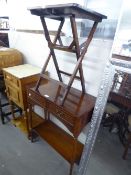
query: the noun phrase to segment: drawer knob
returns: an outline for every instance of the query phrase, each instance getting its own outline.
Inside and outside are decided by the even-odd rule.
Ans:
[[[63,112],[58,109],[56,109],[56,115],[61,118],[62,117],[63,119],[64,115]]]
[[[11,77],[10,76],[6,76],[7,79],[10,80],[11,80]]]
[[[31,96],[31,93],[29,93],[28,96]]]

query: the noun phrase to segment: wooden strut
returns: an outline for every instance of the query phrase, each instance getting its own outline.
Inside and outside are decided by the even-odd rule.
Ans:
[[[67,88],[65,90],[61,103],[61,105],[63,105],[69,91],[74,80],[74,78],[76,75],[81,65],[83,59],[86,53],[90,43],[93,37],[93,36],[98,24],[98,22],[94,22],[93,26],[87,39],[85,43],[84,49],[83,50],[78,60],[72,75],[68,84]]]
[[[75,46],[77,61],[79,59],[80,55],[80,50],[78,36],[77,32],[77,28],[76,24],[75,17],[71,16],[70,19],[72,30],[72,32],[74,40],[74,46]],[[85,83],[83,74],[82,65],[83,64],[80,64],[79,71],[81,83],[83,93],[85,93]]]
[[[48,64],[51,57],[52,56],[56,69],[58,76],[60,81],[62,82],[62,79],[61,74],[60,74],[58,65],[55,54],[53,49],[50,49],[50,52],[48,57],[41,72],[41,74],[44,74],[46,70]],[[45,37],[48,43],[51,43],[51,41],[48,30],[46,24],[44,17],[41,17],[41,21],[45,32]],[[56,35],[53,42],[54,45],[57,41],[57,39],[58,41],[59,39],[61,44],[60,36],[61,31],[65,20],[63,19],[60,24]],[[38,90],[38,88],[40,84],[41,80],[41,75],[36,85],[35,90]]]

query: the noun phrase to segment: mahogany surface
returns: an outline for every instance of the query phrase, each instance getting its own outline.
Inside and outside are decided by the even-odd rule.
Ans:
[[[61,20],[62,17],[68,17],[72,15],[73,15],[77,18],[91,19],[91,20],[100,22],[101,21],[103,20],[101,19],[106,19],[107,17],[99,13],[89,9],[85,8],[84,9],[81,5],[74,3],[68,3],[66,4],[49,5],[48,5],[43,8],[44,7],[39,7],[31,8],[30,10],[33,15],[44,16],[52,19],[56,19]]]
[[[62,106],[60,105],[61,103],[62,96],[64,92],[64,88],[62,87],[58,84],[51,81],[50,80],[46,81],[43,80],[44,84],[40,85],[38,91],[35,90],[35,87],[28,90],[28,98],[29,104],[31,100],[32,102],[30,103],[40,105],[41,107],[47,109],[48,111],[49,112],[55,115],[60,121],[64,123],[67,127],[73,134],[76,138],[78,136],[83,128],[90,120],[95,103],[96,98],[93,96],[85,93],[84,95],[81,91],[80,91],[74,88],[71,88],[70,92],[69,92],[67,97],[63,105]]]
[[[57,126],[57,125],[50,121],[45,121],[47,122],[44,122],[37,127],[34,128],[36,132],[54,148],[58,152],[69,162],[73,161],[72,160],[72,156],[74,149],[73,151],[74,145],[74,139],[73,141],[72,136],[67,133],[62,129]],[[83,150],[83,144],[78,141],[77,140],[76,145],[77,148],[76,153],[74,159],[75,162],[78,163],[79,163],[80,158]]]

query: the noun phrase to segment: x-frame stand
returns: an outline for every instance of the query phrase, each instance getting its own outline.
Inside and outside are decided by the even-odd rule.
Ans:
[[[73,147],[71,160],[69,161],[71,165],[70,170],[70,175],[72,174],[73,165],[74,165],[77,149],[78,139],[77,141],[78,136],[83,128],[87,123],[89,121],[88,118],[91,114],[94,107],[94,102],[93,97],[89,97],[91,96],[85,92],[85,85],[82,67],[82,62],[96,30],[98,23],[107,17],[91,10],[83,8],[77,4],[65,4],[61,5],[48,6],[44,8],[34,8],[30,9],[31,13],[34,15],[40,16],[41,21],[50,52],[46,60],[41,73],[38,81],[35,88],[29,89],[28,102],[29,102],[30,124],[32,123],[32,109],[35,104],[39,104],[46,110],[46,114],[48,115],[50,112],[60,119],[72,133],[73,137],[71,138]],[[75,53],[76,55],[76,65],[74,69],[72,74],[60,70],[58,64],[54,49],[60,50],[68,52]],[[77,29],[76,18],[92,20],[93,24],[88,36],[85,40],[85,42],[80,45],[79,43]],[[76,104],[73,98],[72,96],[72,102],[77,106],[78,112],[71,110],[68,104],[69,100],[65,100],[70,96],[70,92],[72,89],[72,85],[75,79],[79,79],[81,82],[82,90],[82,95],[77,97],[80,103]],[[64,46],[61,39],[61,31],[65,21],[65,18],[69,18],[70,20],[73,38],[72,42],[68,46]],[[60,21],[59,27],[56,35],[52,43],[47,26],[45,18],[48,18]],[[64,89],[64,93],[62,90],[62,95],[56,92],[56,100],[54,100],[54,94],[49,92],[45,95],[44,84],[41,88],[41,82],[45,79],[50,80],[51,85],[56,88],[59,87]],[[48,64],[51,58],[52,58],[55,66],[59,81],[54,80],[48,77],[44,74],[46,70]],[[64,84],[62,78],[61,74],[70,76],[68,84]],[[63,98],[58,98],[58,94],[61,95]],[[42,87],[43,89],[42,93],[39,92]],[[31,126],[31,134],[33,128]],[[76,75],[79,71],[79,76]],[[79,90],[77,94],[81,93]],[[37,128],[34,129],[38,132]],[[49,121],[45,121],[45,124]],[[46,98],[47,94],[49,96]],[[59,104],[59,99],[61,100]],[[56,130],[54,128],[53,132]],[[57,43],[58,40],[59,46]],[[56,83],[58,86],[55,86]],[[46,115],[45,118],[48,118]],[[49,85],[48,88],[49,90]]]
[[[59,78],[60,84],[60,85],[65,87],[65,91],[61,100],[61,104],[62,106],[68,94],[73,82],[75,78],[79,79],[81,81],[82,91],[84,94],[85,92],[85,84],[82,67],[82,62],[85,55],[95,32],[97,27],[98,23],[102,21],[102,19],[106,18],[106,16],[97,13],[92,11],[88,11],[84,9],[83,9],[77,4],[68,4],[64,5],[52,6],[47,6],[46,11],[41,14],[42,9],[31,9],[31,13],[40,16],[41,22],[44,30],[46,41],[47,39],[48,46],[50,50],[49,56],[48,56],[47,60],[46,60],[41,73],[39,81],[38,80],[36,87],[37,91],[41,82],[41,79],[45,78],[49,78],[43,74],[45,73],[48,64],[52,56],[52,58]],[[59,69],[57,59],[55,54],[54,49],[62,50],[63,51],[75,53],[76,55],[77,60],[76,65],[72,74],[70,74]],[[77,26],[75,18],[77,18],[78,15],[80,19],[81,18],[87,19],[95,21],[94,22],[94,23],[87,38],[85,42],[80,45],[79,43],[77,30]],[[64,24],[65,20],[66,17],[70,18],[71,28],[72,28],[73,40],[69,46],[63,46],[63,44],[61,38],[61,31]],[[53,42],[51,40],[47,26],[45,19],[45,17],[61,21],[60,22],[60,23],[57,33]],[[61,74],[64,74],[70,76],[70,79],[67,85],[63,85],[62,77]],[[76,76],[76,75],[78,71],[80,76]],[[66,14],[66,9],[70,11]],[[57,41],[59,41],[59,45],[55,43],[57,43]],[[62,8],[63,12],[61,13],[60,9],[61,10]],[[53,18],[52,16],[53,13]]]

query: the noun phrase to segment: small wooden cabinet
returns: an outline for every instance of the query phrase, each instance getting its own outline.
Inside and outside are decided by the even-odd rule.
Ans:
[[[4,78],[6,87],[7,94],[9,99],[18,105],[18,106],[24,110],[28,109],[27,108],[26,88],[27,84],[35,82],[38,80],[38,76],[41,70],[41,69],[34,66],[27,64],[23,64],[25,65],[22,65],[6,68],[3,69]]]
[[[3,93],[1,94],[5,95],[5,85],[3,76],[2,69],[5,68],[18,65],[21,65],[22,63],[23,58],[21,52],[18,51],[18,50],[10,48],[4,47],[0,47],[0,94]],[[5,118],[11,113],[8,111],[5,112],[4,107],[9,105],[9,103],[2,100],[1,96],[0,99],[0,114],[1,120],[4,125],[5,122]]]
[[[28,106],[27,101],[26,86],[32,83],[35,83],[38,79],[39,74],[41,70],[40,68],[28,64],[24,64],[22,65],[5,68],[4,67],[3,72],[5,83],[7,95],[9,99],[11,104],[13,117],[15,118],[13,111],[13,107],[12,102],[14,103],[22,109],[24,113],[25,119],[27,118],[27,110]]]

